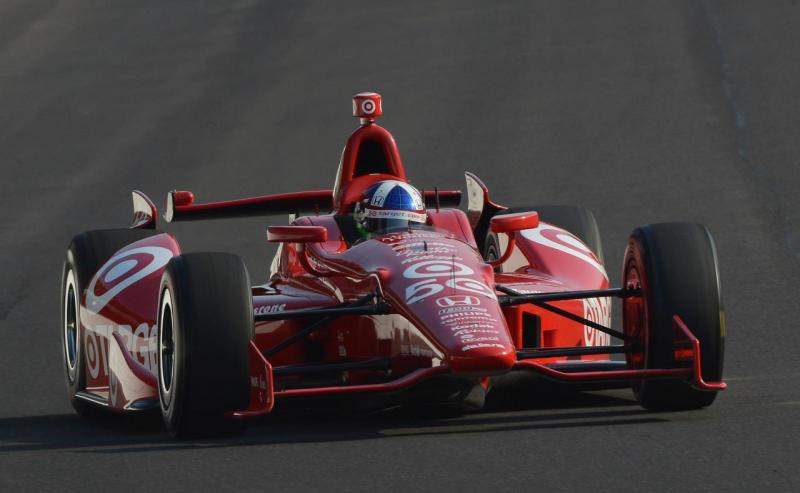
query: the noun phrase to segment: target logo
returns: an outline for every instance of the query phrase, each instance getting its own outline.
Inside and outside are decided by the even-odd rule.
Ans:
[[[494,291],[481,281],[467,276],[471,276],[475,274],[474,270],[466,265],[453,261],[430,260],[419,262],[410,266],[403,272],[403,276],[408,279],[421,279],[406,287],[406,295],[407,303],[411,304],[441,292],[447,287],[451,288],[456,291],[466,291],[482,295],[492,299],[497,299]],[[467,301],[467,297],[471,301],[474,296],[460,297],[456,295],[439,299],[450,298],[463,306]],[[442,307],[448,307],[456,305],[440,305]]]
[[[604,277],[608,277],[603,266],[597,259],[594,254],[583,242],[567,231],[549,224],[542,223],[538,228],[525,230],[521,232],[523,237],[538,244],[569,255],[583,261],[598,270]]]
[[[411,266],[404,271],[404,277],[409,278],[419,278],[459,276],[468,276],[474,274],[473,270],[464,264],[457,262],[449,262],[436,260],[420,262]]]
[[[86,299],[86,307],[95,313],[99,313],[116,295],[133,284],[164,267],[173,255],[169,249],[155,246],[144,246],[119,253],[106,262],[93,278],[87,290]],[[98,293],[98,281],[106,291]]]
[[[362,112],[369,115],[369,114],[373,114],[375,112],[376,106],[375,102],[371,100],[364,100],[361,104],[361,108]]]
[[[85,360],[86,360],[88,371],[92,378],[97,378],[99,374],[101,365],[101,345],[98,344],[97,336],[91,331],[87,330],[85,333],[85,337],[84,346],[86,350]],[[105,347],[103,344],[102,349],[103,353],[105,353]]]

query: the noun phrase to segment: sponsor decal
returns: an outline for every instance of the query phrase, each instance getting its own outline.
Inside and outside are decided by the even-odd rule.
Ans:
[[[441,297],[436,300],[437,305],[441,307],[466,306],[473,306],[480,305],[480,300],[478,297],[466,295],[453,295]]]
[[[520,232],[525,238],[536,243],[555,250],[562,252],[579,259],[590,265],[599,271],[607,279],[607,275],[603,266],[597,259],[592,251],[585,246],[582,242],[573,235],[565,230],[542,222],[537,228],[524,230]]]
[[[468,276],[474,274],[473,270],[464,264],[453,261],[452,262],[442,261],[421,261],[407,268],[403,273],[404,277],[411,279],[420,278],[440,277],[445,276]]]
[[[105,354],[105,344],[100,344],[95,333],[92,331],[87,330],[85,333],[85,341],[84,346],[86,350],[86,366],[92,378],[97,378],[101,369],[101,365],[103,366],[104,374],[107,375],[107,358]]]
[[[426,279],[412,284],[407,287],[405,293],[407,303],[411,304],[443,291],[445,288],[434,279]]]
[[[419,250],[413,250],[395,251],[395,256],[400,257],[408,257],[400,261],[402,265],[423,260],[453,261],[454,260],[459,261],[464,259],[461,257],[447,254],[452,252],[455,250],[438,249],[434,247],[429,247],[426,251],[424,246],[420,245]]]
[[[254,308],[254,315],[262,315],[266,314],[283,312],[286,308],[286,303],[282,304],[270,305],[265,305]]]
[[[584,307],[584,318],[605,326],[609,327],[611,323],[611,300],[604,297],[602,298],[594,298],[584,299],[583,303]],[[611,339],[610,335],[585,325],[584,328],[584,344],[587,346],[603,346],[610,345]]]
[[[466,334],[498,334],[499,336],[499,331],[494,329],[490,329],[466,328],[467,329],[462,329],[454,331],[454,335],[459,336]]]
[[[398,247],[408,243],[400,243],[403,242],[408,242],[415,240],[433,239],[437,240],[442,238],[442,233],[440,232],[435,233],[431,232],[420,231],[396,233],[392,233],[376,238],[383,243],[399,243]],[[452,237],[452,235],[448,235],[445,237]]]
[[[462,326],[471,326],[479,324],[488,324],[497,322],[493,317],[488,317],[483,318],[470,317],[468,318],[461,318],[442,320],[441,322],[446,326],[451,326],[451,328],[457,325]]]
[[[470,306],[457,306],[455,307],[447,308],[439,310],[439,315],[444,315],[449,314],[469,312],[469,313],[482,312],[484,313],[488,311],[487,309],[478,307]]]
[[[250,376],[250,383],[251,387],[262,390],[267,390],[267,385],[266,378],[262,375],[256,377]]]
[[[102,370],[104,376],[109,376],[106,343],[115,333],[119,333],[123,340],[126,350],[140,363],[155,374],[158,368],[157,350],[158,340],[158,325],[150,325],[146,323],[142,323],[134,329],[128,325],[106,325],[100,324],[88,327],[85,333],[85,344],[86,352],[85,359],[87,369],[92,378],[97,378]]]
[[[365,217],[369,218],[388,219],[404,219],[415,222],[424,223],[426,219],[426,215],[423,213],[417,213],[412,211],[396,210],[389,210],[371,209],[367,208],[365,212]]]
[[[472,344],[480,342],[499,342],[499,337],[476,337],[475,335],[467,333],[460,336],[461,340],[466,343]]]
[[[162,269],[173,256],[172,251],[166,248],[154,246],[145,246],[127,250],[116,255],[107,261],[95,275],[87,289],[86,300],[86,308],[98,314],[114,297],[127,288],[149,275]],[[96,294],[97,283],[100,279],[109,287],[103,294]]]
[[[468,351],[476,349],[489,348],[493,348],[506,349],[502,344],[494,343],[484,343],[480,342],[473,344],[468,344],[462,347],[462,351]]]
[[[468,324],[455,325],[447,328],[451,330],[455,331],[463,329],[481,329],[479,328],[488,329],[493,329],[498,326],[492,324],[486,323],[485,324],[467,323]],[[489,322],[489,320],[484,320],[485,322]]]
[[[441,292],[448,287],[454,291],[466,291],[483,295],[492,299],[496,299],[495,293],[483,282],[470,277],[463,277],[474,275],[476,271],[462,263],[456,261],[454,256],[450,261],[434,260],[418,261],[405,269],[403,276],[408,279],[423,279],[408,286],[405,293],[407,303],[411,304]]]
[[[374,101],[370,100],[363,100],[361,103],[361,109],[363,113],[369,115],[374,113],[376,105],[375,105]]]

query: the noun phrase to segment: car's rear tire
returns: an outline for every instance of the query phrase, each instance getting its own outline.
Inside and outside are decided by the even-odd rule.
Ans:
[[[634,230],[629,239],[623,266],[623,287],[642,287],[643,296],[623,299],[623,331],[633,339],[634,352],[628,356],[629,365],[634,368],[668,368],[689,367],[691,359],[675,360],[675,332],[673,316],[678,314],[701,343],[702,377],[707,381],[719,381],[722,377],[725,329],[716,250],[710,233],[706,227],[698,224],[673,223],[647,225]],[[633,390],[642,407],[654,410],[685,410],[701,408],[709,405],[714,401],[717,392],[696,390],[689,382],[652,380],[634,383]]]
[[[75,236],[68,247],[62,271],[61,312],[61,351],[69,400],[77,413],[83,416],[95,415],[102,407],[77,397],[77,393],[85,390],[86,384],[85,359],[84,355],[85,347],[84,328],[80,320],[80,302],[82,294],[99,268],[122,248],[132,243],[155,234],[152,230],[124,229],[110,229],[84,232]]]
[[[595,217],[591,211],[582,207],[558,205],[543,205],[541,206],[533,206],[515,207],[498,212],[497,215],[534,211],[538,212],[540,220],[567,230],[585,243],[603,265],[604,261],[603,248],[598,226]],[[498,237],[495,233],[489,232],[483,246],[483,252],[485,260],[495,260],[501,256]]]
[[[225,417],[225,412],[247,408],[249,401],[249,342],[254,338],[254,325],[251,290],[247,269],[239,256],[223,253],[192,253],[173,257],[163,273],[160,292],[158,324],[159,332],[158,350],[159,358],[159,399],[164,423],[169,432],[178,437],[216,436],[240,433],[243,429],[243,422]]]

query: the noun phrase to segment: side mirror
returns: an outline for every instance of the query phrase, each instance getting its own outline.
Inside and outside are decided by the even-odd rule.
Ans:
[[[320,226],[300,226],[289,225],[285,226],[269,226],[267,236],[268,242],[295,243],[317,243],[327,241],[327,228]]]
[[[537,212],[534,211],[530,212],[523,212],[501,215],[496,215],[490,219],[490,223],[491,231],[495,233],[511,233],[517,231],[536,228],[539,224],[539,217]]]

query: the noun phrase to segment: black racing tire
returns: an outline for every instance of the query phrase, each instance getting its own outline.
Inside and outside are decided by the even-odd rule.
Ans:
[[[604,264],[603,248],[598,226],[595,217],[591,211],[582,207],[559,205],[544,205],[540,206],[527,206],[510,208],[499,212],[495,215],[511,214],[513,213],[534,211],[538,212],[541,221],[563,228],[582,240],[591,250],[599,260],[601,264]],[[499,251],[499,241],[496,233],[488,232],[483,247],[483,252],[485,260],[495,260],[504,253]]]
[[[75,236],[68,247],[62,270],[61,295],[61,327],[60,334],[62,359],[69,401],[80,416],[92,416],[103,411],[103,407],[76,397],[78,392],[85,390],[86,384],[86,373],[84,353],[85,349],[84,328],[80,321],[80,300],[84,291],[99,268],[119,250],[132,243],[155,234],[152,230],[126,229],[109,229],[84,232]]]
[[[249,400],[249,343],[254,337],[254,323],[250,282],[246,266],[238,256],[225,253],[191,253],[173,257],[167,265],[161,281],[158,318],[159,339],[158,343],[159,365],[158,378],[160,407],[166,428],[174,436],[181,438],[232,435],[240,433],[245,429],[242,421],[225,417],[225,412],[248,408]]]
[[[623,299],[623,331],[632,338],[634,350],[628,357],[629,365],[634,368],[677,368],[690,366],[691,359],[675,360],[675,332],[673,315],[679,315],[700,341],[703,378],[707,381],[721,381],[723,368],[725,327],[716,250],[712,236],[705,226],[698,224],[676,223],[664,223],[643,226],[634,230],[630,237],[623,263],[623,287],[642,287],[643,296]],[[633,390],[642,407],[653,410],[688,410],[706,407],[714,401],[717,391],[696,390],[686,381],[652,380],[634,383]]]

